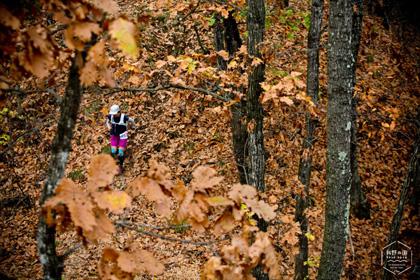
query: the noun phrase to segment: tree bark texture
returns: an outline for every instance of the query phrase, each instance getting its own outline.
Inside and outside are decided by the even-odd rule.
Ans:
[[[348,223],[350,208],[350,192],[352,179],[351,164],[351,137],[352,115],[352,89],[354,72],[352,66],[354,60],[352,48],[352,19],[353,13],[351,0],[331,0],[329,8],[329,23],[328,76],[328,98],[327,121],[327,195],[323,244],[318,275],[318,279],[340,279],[347,238],[349,229]]]
[[[246,177],[247,173],[245,161],[246,155],[246,146],[247,133],[245,123],[246,114],[245,111],[246,106],[244,100],[242,100],[230,107],[231,113],[231,126],[233,147],[234,155],[241,184],[247,184],[247,179]],[[233,16],[233,12],[230,12],[228,17],[222,21],[220,17],[216,19],[215,34],[215,47],[216,51],[227,50],[230,57],[233,57],[235,53],[240,47],[242,43],[236,20]],[[218,56],[217,61],[218,69],[223,70],[227,70],[227,62],[220,56]]]
[[[351,160],[352,177],[351,198],[351,211],[358,219],[366,219],[370,218],[370,206],[363,191],[360,177],[358,171],[358,161],[357,156],[358,152],[357,145],[357,132],[358,128],[357,123],[357,98],[353,93],[352,106],[353,112],[352,119]],[[363,14],[363,3],[361,2],[355,1],[355,5],[356,9],[353,13],[352,38],[352,46],[354,61],[352,65],[354,74],[353,77],[353,90],[356,83],[356,76],[357,60],[360,43]]]
[[[404,206],[408,198],[409,191],[411,186],[414,186],[415,189],[420,187],[413,184],[418,180],[419,175],[418,172],[420,164],[420,133],[418,133],[416,141],[413,148],[412,156],[411,156],[405,181],[401,189],[400,195],[397,207],[395,212],[391,223],[390,232],[388,240],[388,244],[389,244],[397,240],[399,232],[401,222],[404,210]],[[392,274],[384,270],[383,276],[383,280],[393,279]]]
[[[71,141],[78,113],[82,95],[82,91],[79,78],[79,69],[76,63],[76,58],[74,58],[70,69],[68,81],[61,107],[61,113],[55,138],[52,145],[51,157],[46,181],[41,195],[40,204],[42,206],[48,198],[52,197],[59,182],[64,175],[65,169],[67,162],[69,152],[71,148]],[[61,275],[63,271],[63,258],[56,255],[55,238],[55,228],[47,225],[45,216],[41,213],[38,228],[37,242],[38,244],[38,251],[43,268],[44,274],[44,279],[54,279],[61,280]]]
[[[307,207],[310,183],[312,156],[312,152],[314,140],[314,133],[316,122],[309,113],[306,113],[306,136],[304,143],[303,151],[299,167],[299,179],[304,186],[304,191],[303,195],[297,195],[295,219],[299,222],[302,234],[299,237],[299,253],[296,257],[295,262],[295,275],[294,279],[299,280],[307,279],[308,275],[308,266],[303,264],[308,258],[308,241],[305,234],[308,230],[308,222],[304,212]],[[308,45],[307,58],[308,62],[307,75],[307,95],[311,97],[313,102],[316,104],[318,103],[319,77],[319,50],[324,0],[312,0],[311,15],[311,24],[308,36]]]
[[[264,81],[264,74],[265,66],[263,62],[252,69],[248,78],[247,105],[247,128],[248,132],[247,147],[248,156],[247,165],[249,167],[247,177],[248,184],[255,186],[260,191],[265,191],[265,186],[264,178],[265,172],[265,156],[263,130],[263,109],[259,100],[262,90],[260,83]],[[248,44],[247,49],[250,56],[260,57],[259,47],[263,40],[265,24],[265,6],[263,0],[247,0],[248,8],[247,24],[248,34]]]

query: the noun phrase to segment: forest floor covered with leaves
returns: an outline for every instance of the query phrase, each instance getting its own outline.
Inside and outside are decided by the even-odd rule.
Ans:
[[[405,176],[416,130],[413,122],[420,104],[420,88],[418,67],[420,60],[419,34],[407,33],[405,39],[397,38],[384,28],[379,18],[365,16],[357,72],[358,122],[359,170],[363,187],[371,207],[371,219],[361,220],[351,217],[350,238],[345,259],[345,279],[378,279],[381,271],[381,250],[386,244],[390,224]],[[218,101],[199,93],[173,90],[146,93],[124,91],[119,93],[89,86],[84,95],[66,175],[81,185],[86,181],[86,171],[92,156],[109,151],[104,118],[111,104],[119,103],[125,112],[136,119],[136,128],[131,129],[124,174],[116,177],[114,185],[117,189],[125,189],[130,182],[147,171],[149,160],[153,159],[169,167],[175,180],[183,180],[188,187],[193,169],[201,165],[210,165],[225,179],[219,186],[220,193],[226,192],[232,184],[238,182],[232,147],[228,110]],[[38,203],[48,165],[51,145],[59,112],[57,102],[64,91],[65,76],[56,94],[31,79],[24,81],[28,92],[0,99],[1,108],[12,108],[13,115],[3,109],[0,113],[14,140],[0,148],[0,204],[0,272],[17,279],[41,279],[41,271],[36,245],[36,228],[40,209]],[[66,260],[64,279],[96,279],[101,249],[111,244],[121,249],[131,245],[152,251],[165,266],[164,274],[157,277],[142,275],[137,279],[199,279],[200,271],[205,260],[214,254],[218,245],[228,241],[208,233],[196,233],[186,226],[156,215],[153,204],[139,197],[123,215],[112,217],[114,221],[123,219],[139,226],[138,231],[120,227],[109,241],[76,249]],[[265,144],[268,155],[266,176],[267,192],[261,195],[272,205],[277,205],[277,217],[268,230],[282,257],[281,265],[287,273],[286,279],[292,279],[294,255],[297,251],[297,225],[294,221],[295,194],[300,187],[297,177],[305,130],[305,102],[297,101],[291,105],[264,102],[265,116]],[[272,22],[267,31],[266,40],[273,43],[273,59],[266,64],[266,79],[275,79],[293,72],[299,72],[304,82],[306,74],[306,50],[307,32],[305,25],[309,7],[299,1],[291,1],[290,9],[269,14]],[[322,246],[326,178],[326,130],[327,80],[326,57],[327,31],[322,38],[319,120],[313,157],[314,161],[310,193],[312,204],[307,212],[310,232],[315,238],[309,242],[310,280],[315,277]],[[410,245],[419,257],[420,220],[405,210],[401,231],[403,241]],[[81,242],[76,234],[66,233],[59,236],[57,245],[62,254]],[[206,39],[211,46],[212,39],[210,34]],[[287,19],[287,23],[281,24],[281,19]],[[173,238],[168,241],[161,236]]]

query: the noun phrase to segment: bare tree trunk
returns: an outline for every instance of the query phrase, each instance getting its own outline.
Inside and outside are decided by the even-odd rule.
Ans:
[[[246,108],[244,100],[243,100],[231,106],[231,115],[232,117],[231,122],[232,138],[234,155],[238,170],[240,183],[245,185],[247,182],[247,173],[245,161],[246,155],[246,146],[247,133],[245,123],[246,114],[245,111]],[[220,17],[216,20],[215,35],[215,45],[216,51],[225,50],[226,48],[231,58],[235,54],[242,44],[236,20],[233,16],[233,12],[230,12],[228,18],[223,19],[223,25]],[[217,62],[219,70],[227,70],[227,63],[223,58],[219,56]]]
[[[255,186],[260,191],[265,191],[265,183],[264,179],[265,173],[265,155],[263,131],[263,108],[259,100],[262,90],[260,83],[264,80],[265,65],[263,62],[252,68],[248,78],[248,89],[246,97],[247,130],[248,136],[246,146],[248,154],[247,161],[247,173],[248,184]],[[247,24],[248,36],[248,42],[247,46],[248,54],[253,57],[262,57],[259,50],[260,45],[263,41],[265,24],[265,4],[263,0],[247,0],[248,8]],[[263,270],[261,266],[257,266],[253,272],[254,277],[259,280],[263,280],[268,279],[268,275]],[[258,226],[263,231],[267,231],[267,225],[263,220],[259,219]]]
[[[277,0],[275,3],[275,5],[282,9],[287,8],[289,5],[289,0]]]
[[[352,20],[353,12],[351,0],[331,0],[329,8],[329,39],[328,62],[328,99],[327,122],[327,197],[325,215],[325,224],[322,251],[318,276],[318,280],[329,279],[340,279],[345,249],[349,228],[348,224],[350,208],[350,192],[352,179],[351,164],[351,137],[352,115],[352,89],[354,72],[351,66],[354,60],[351,44],[352,40]]]
[[[303,196],[297,195],[297,200],[295,218],[300,224],[302,234],[299,237],[299,245],[300,249],[299,253],[296,257],[295,264],[295,275],[294,279],[299,280],[307,279],[308,275],[308,266],[303,264],[308,258],[308,241],[305,234],[308,230],[308,222],[304,212],[307,207],[310,183],[312,156],[312,152],[314,140],[314,133],[316,122],[309,113],[306,113],[306,137],[304,141],[304,146],[299,168],[299,179],[304,186],[304,192]],[[312,0],[311,17],[311,24],[308,36],[308,48],[307,57],[308,61],[307,76],[307,95],[311,97],[313,102],[316,104],[318,103],[319,77],[319,50],[321,30],[323,9],[324,0]]]
[[[40,204],[41,208],[48,198],[52,197],[57,186],[64,174],[69,152],[71,147],[71,140],[73,135],[73,131],[76,121],[83,92],[80,85],[79,74],[79,69],[76,63],[76,58],[74,58],[70,69],[67,87],[66,88],[64,98],[61,105],[61,113],[55,138],[52,147],[51,157],[48,171],[48,175],[41,195]],[[41,213],[38,228],[37,242],[38,244],[38,251],[43,268],[44,274],[44,279],[52,279],[61,280],[61,275],[64,269],[63,258],[57,255],[55,244],[55,228],[47,225],[45,216]]]
[[[352,178],[351,199],[351,212],[358,218],[363,218],[367,219],[370,218],[370,206],[362,189],[362,185],[358,171],[358,163],[357,156],[358,152],[357,145],[357,132],[358,128],[357,123],[357,97],[353,94],[352,105],[353,112],[352,116],[352,120],[351,159]],[[352,47],[354,60],[353,67],[353,90],[356,83],[356,76],[357,60],[360,43],[363,14],[363,3],[356,1],[355,2],[356,11],[353,12],[352,39]]]
[[[263,109],[259,100],[262,90],[260,83],[264,80],[264,73],[265,67],[264,63],[261,63],[254,67],[249,75],[248,81],[247,102],[247,127],[248,131],[247,148],[248,154],[247,165],[249,166],[248,173],[248,184],[255,186],[260,191],[265,191],[265,185],[264,179],[265,171],[265,155],[263,133]],[[248,54],[256,57],[260,57],[259,46],[263,40],[265,24],[265,6],[263,0],[248,0],[248,15],[247,19],[248,35]]]
[[[390,232],[388,240],[388,244],[389,244],[397,240],[404,209],[404,206],[408,198],[409,191],[411,186],[417,181],[419,176],[418,172],[420,164],[420,133],[418,133],[416,141],[414,145],[412,154],[408,168],[407,176],[401,189],[399,200],[398,204],[391,223]],[[392,275],[388,272],[384,270],[382,279],[385,280],[392,279]],[[413,187],[419,187],[418,185],[416,186]]]

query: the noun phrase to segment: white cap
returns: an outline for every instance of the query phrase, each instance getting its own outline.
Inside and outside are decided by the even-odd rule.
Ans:
[[[120,110],[119,105],[115,105],[117,104],[111,106],[109,114],[112,115],[117,114]]]

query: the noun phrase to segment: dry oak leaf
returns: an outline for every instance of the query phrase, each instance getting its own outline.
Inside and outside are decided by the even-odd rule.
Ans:
[[[106,214],[103,210],[98,208],[94,208],[93,211],[96,220],[96,224],[92,230],[82,231],[84,237],[92,242],[96,242],[97,240],[101,240],[107,238],[111,234],[115,232],[115,228],[113,224]]]
[[[174,185],[170,191],[171,191],[173,197],[179,202],[183,200],[188,190],[187,189],[183,181],[179,180],[178,180],[176,184]]]
[[[57,188],[55,192],[55,196],[52,197],[45,202],[44,207],[47,211],[47,213],[58,206],[60,204],[64,204],[67,208],[69,212],[71,219],[76,227],[80,227],[85,231],[89,231],[93,230],[96,225],[96,221],[95,217],[93,213],[94,206],[86,192],[82,191],[74,182],[69,179],[65,178],[60,183]]]
[[[98,81],[100,77],[96,64],[93,61],[89,60],[80,71],[80,78],[81,84],[85,86],[89,86],[94,84]]]
[[[276,215],[275,212],[275,207],[271,206],[265,202],[257,199],[257,191],[255,187],[247,185],[237,184],[233,185],[231,190],[228,194],[229,197],[239,205],[244,202],[248,208],[249,207],[255,214],[267,221],[274,219]],[[234,213],[235,220],[239,217],[238,213]]]
[[[164,271],[164,265],[157,260],[153,255],[153,254],[145,250],[141,250],[137,249],[132,252],[123,251],[119,253],[119,256],[117,260],[118,266],[124,271],[135,274],[140,273],[146,272],[153,275],[161,275]]]
[[[261,200],[247,199],[243,199],[244,203],[256,214],[261,218],[262,218],[267,221],[274,219],[276,215],[275,211],[275,207],[271,206],[265,202]]]
[[[93,196],[96,202],[101,209],[107,209],[116,214],[120,214],[123,213],[123,209],[126,208],[130,207],[131,203],[131,198],[128,194],[123,191],[106,191],[102,192],[94,192]]]
[[[99,9],[112,15],[114,15],[118,13],[119,11],[119,7],[117,3],[113,0],[90,0],[90,1],[92,4],[93,5]]]
[[[223,50],[219,51],[216,53],[220,56],[226,61],[229,59],[229,55],[227,51]]]
[[[221,258],[213,256],[204,264],[204,267],[200,277],[201,280],[218,280],[223,279],[222,276],[221,271],[223,267]]]
[[[133,59],[137,59],[139,52],[136,41],[136,27],[133,23],[122,18],[118,18],[120,19],[115,20],[110,24],[109,29],[110,34],[112,38],[116,40],[121,51],[125,54],[133,58]]]
[[[129,186],[129,190],[132,196],[135,197],[141,194],[145,196],[148,199],[157,203],[156,210],[159,215],[168,216],[170,215],[170,199],[162,190],[160,185],[154,180],[146,177],[138,178],[131,182]]]
[[[54,65],[54,48],[48,35],[46,30],[38,24],[37,26],[29,27],[26,33],[29,39],[25,42],[24,51],[19,54],[19,61],[22,66],[28,71],[40,78],[44,78],[48,75],[49,71]]]
[[[223,215],[218,218],[214,226],[214,232],[216,235],[220,235],[226,233],[227,233],[234,229],[236,225],[235,224],[235,220],[233,216],[231,211],[227,210],[225,211],[224,211]]]
[[[114,177],[118,172],[118,168],[116,164],[114,159],[109,155],[105,154],[94,156],[89,167],[88,172],[88,189],[91,191],[96,191],[98,188],[107,186],[112,183]]]
[[[269,279],[277,280],[281,278],[281,273],[279,269],[279,259],[274,247],[269,237],[268,233],[264,232],[258,232],[256,235],[255,242],[250,246],[249,251],[249,255],[253,262],[256,263],[262,258],[261,262],[266,271],[268,271]]]
[[[92,60],[94,62],[98,65],[100,65],[106,67],[107,61],[108,63],[107,58],[105,54],[105,42],[102,40],[98,42],[93,46],[89,49],[88,56],[88,60]]]
[[[244,198],[249,199],[254,199],[257,195],[257,191],[255,187],[249,185],[235,184],[234,184],[228,194],[229,198],[236,202],[237,204],[241,204],[242,203]]]
[[[102,256],[99,262],[98,267],[98,272],[100,279],[105,280],[115,280],[124,279],[129,280],[134,279],[134,275],[124,271],[118,266],[117,261],[120,253],[112,248],[105,248],[102,253]]]
[[[181,203],[177,211],[176,216],[178,221],[188,220],[194,230],[200,231],[204,231],[209,224],[208,219],[208,214],[209,206],[206,200],[206,196],[198,193],[197,195],[193,190],[189,190],[185,196],[184,200]]]
[[[207,166],[199,166],[194,170],[192,174],[193,178],[191,182],[191,188],[196,191],[200,191],[203,192],[207,189],[213,188],[215,186],[220,183],[223,179],[223,177],[216,177],[217,172],[213,169]]]
[[[94,34],[98,34],[102,31],[100,27],[97,23],[89,22],[78,22],[73,24],[73,34],[79,38],[83,41],[86,42],[91,40],[91,36],[94,32]]]

